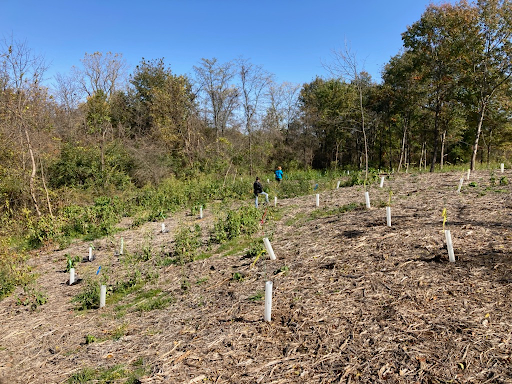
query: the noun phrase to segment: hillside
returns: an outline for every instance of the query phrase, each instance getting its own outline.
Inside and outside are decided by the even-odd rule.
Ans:
[[[203,220],[184,211],[165,220],[169,233],[160,233],[161,223],[150,223],[95,242],[95,261],[76,265],[80,284],[67,286],[66,254],[86,256],[89,242],[76,242],[61,250],[49,249],[35,253],[30,261],[39,276],[37,288],[48,295],[48,302],[33,309],[16,303],[21,290],[0,302],[0,383],[288,383],[512,383],[512,209],[511,184],[499,185],[502,174],[496,171],[494,184],[488,171],[478,171],[465,182],[461,193],[456,192],[461,173],[395,175],[386,180],[383,188],[370,186],[371,208],[365,210],[362,186],[334,189],[320,194],[320,207],[316,207],[314,195],[280,200],[266,226],[257,234],[270,236],[277,260],[271,261],[264,255],[257,262],[244,251],[233,252],[221,247],[210,257],[180,266],[158,264],[150,255],[170,253],[178,226],[200,224],[204,237],[213,224],[213,213],[206,209]],[[135,281],[125,295],[109,295],[106,308],[78,311],[70,300],[84,289],[87,278],[93,278],[100,265],[112,285],[140,275],[147,279]],[[443,235],[441,209],[447,208],[447,228],[451,230],[457,262],[449,263]],[[274,281],[272,322],[263,322],[264,304],[262,297],[266,280]],[[392,189],[392,228],[386,226],[384,207]],[[122,235],[127,256],[114,256]]]

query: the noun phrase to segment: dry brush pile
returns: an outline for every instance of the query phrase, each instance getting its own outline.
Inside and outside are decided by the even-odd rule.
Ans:
[[[512,383],[512,332],[511,295],[512,283],[512,208],[511,187],[504,178],[500,186],[487,171],[476,172],[457,194],[460,173],[410,174],[389,177],[381,190],[377,185],[369,188],[373,208],[364,208],[364,187],[341,188],[321,193],[318,208],[313,195],[279,201],[269,220],[256,236],[270,236],[277,260],[271,261],[264,255],[258,258],[244,250],[233,251],[222,247],[209,250],[213,256],[182,265],[156,263],[150,256],[138,262],[115,256],[118,238],[98,241],[95,261],[78,266],[93,276],[99,265],[110,272],[108,284],[111,288],[137,270],[139,274],[122,296],[112,289],[104,310],[75,311],[71,301],[85,284],[65,285],[64,254],[87,252],[87,244],[78,242],[66,250],[42,252],[32,259],[39,273],[38,286],[48,294],[48,302],[34,310],[15,304],[19,293],[0,302],[0,383],[35,383],[86,382],[123,383],[445,383]],[[185,214],[165,220],[170,234],[159,234],[160,223],[150,223],[141,229],[123,232],[127,249],[173,250],[173,235],[180,225],[199,225],[206,232],[214,223],[206,210],[204,220]],[[274,281],[272,322],[263,322],[263,295],[266,280]],[[444,207],[447,211],[447,228],[451,230],[457,262],[448,262],[441,213]],[[392,190],[392,227],[386,227],[385,208]]]

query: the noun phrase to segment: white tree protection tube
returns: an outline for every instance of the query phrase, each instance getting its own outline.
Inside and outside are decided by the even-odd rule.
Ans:
[[[272,289],[273,285],[272,281],[267,281],[265,285],[265,305],[264,320],[268,322],[272,321],[271,320],[272,300]]]
[[[75,268],[70,268],[70,274],[69,281],[69,285],[73,285],[75,282]]]
[[[392,207],[388,206],[386,208],[386,214],[387,226],[390,227],[391,227],[391,208]]]
[[[316,207],[319,207],[319,194],[316,194]]]
[[[204,207],[200,206],[200,213],[199,211],[200,215],[199,213],[200,219],[203,219],[203,208]]]
[[[462,186],[464,181],[464,178],[461,178],[459,184],[457,192],[460,193],[461,191]]]
[[[383,188],[384,181],[385,177],[383,176],[381,176],[380,184],[380,188]]]
[[[452,240],[450,230],[445,230],[445,234],[447,247],[449,257],[449,261],[451,262],[455,262],[455,258],[454,253]]]
[[[100,303],[99,307],[101,308],[105,307],[106,299],[106,285],[101,285],[100,288]]]
[[[264,245],[267,252],[268,253],[271,260],[276,260],[276,256],[275,255],[272,247],[268,238],[263,238]]]
[[[370,209],[368,208],[372,207],[370,205],[370,201],[369,192],[367,191],[365,192],[365,196],[366,208]]]

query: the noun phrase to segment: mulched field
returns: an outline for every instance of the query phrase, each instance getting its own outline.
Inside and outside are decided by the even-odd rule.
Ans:
[[[174,299],[173,303],[163,309],[133,310],[136,292],[103,309],[77,312],[70,299],[83,289],[83,283],[66,286],[65,254],[87,255],[88,242],[77,242],[62,250],[40,251],[30,259],[39,275],[38,287],[48,295],[48,302],[34,310],[16,304],[21,290],[0,302],[0,383],[50,383],[77,382],[84,369],[115,373],[103,381],[97,374],[94,382],[126,383],[128,372],[144,366],[143,373],[133,383],[512,383],[512,185],[498,185],[502,175],[512,179],[512,172],[495,172],[495,185],[491,184],[490,171],[478,171],[465,181],[461,193],[456,192],[462,173],[404,174],[387,177],[382,188],[373,184],[369,189],[372,207],[367,210],[362,186],[322,191],[318,208],[313,195],[279,200],[273,218],[260,231],[270,238],[277,260],[271,262],[265,254],[256,263],[243,252],[228,255],[220,254],[182,266],[160,266],[146,262],[142,268],[156,276],[142,288]],[[95,261],[77,265],[78,278],[92,276],[100,265],[115,279],[117,271],[129,272],[132,267],[114,254],[123,235],[126,249],[172,250],[175,230],[184,224],[199,224],[205,231],[213,225],[213,214],[206,209],[203,220],[183,212],[165,220],[169,233],[160,234],[161,223],[153,223],[95,242]],[[264,289],[266,280],[273,281],[272,322],[264,322]],[[456,261],[449,263],[441,214],[444,207],[447,211],[446,229],[451,231]],[[386,226],[385,207],[389,198],[392,189],[392,227]]]

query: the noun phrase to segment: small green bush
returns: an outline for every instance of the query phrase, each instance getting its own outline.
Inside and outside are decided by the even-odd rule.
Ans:
[[[219,219],[214,225],[214,229],[210,240],[215,243],[222,243],[228,240],[231,240],[243,235],[253,235],[258,229],[262,213],[257,208],[250,206],[252,207],[242,207],[237,210],[229,210],[225,219]]]
[[[86,280],[83,284],[82,291],[72,298],[72,302],[76,303],[76,309],[81,310],[94,309],[99,308],[100,288],[99,282],[92,280]]]
[[[176,262],[179,264],[184,264],[193,261],[194,257],[197,253],[199,248],[202,244],[201,236],[201,228],[197,223],[193,228],[185,227],[180,228],[177,233],[175,239],[175,249],[174,253]]]

